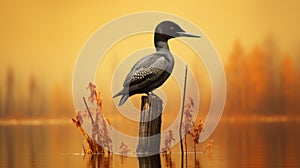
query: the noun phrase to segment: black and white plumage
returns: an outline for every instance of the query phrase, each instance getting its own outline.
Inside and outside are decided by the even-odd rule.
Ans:
[[[201,37],[187,33],[175,23],[170,21],[163,21],[157,25],[155,30],[154,41],[156,52],[142,58],[133,66],[128,74],[125,79],[123,85],[123,89],[115,95],[114,94],[113,98],[123,95],[119,103],[119,106],[124,104],[129,97],[135,94],[144,93],[148,94],[154,90],[162,85],[169,77],[172,72],[174,65],[174,59],[172,54],[169,49],[168,40],[173,38],[180,37]]]

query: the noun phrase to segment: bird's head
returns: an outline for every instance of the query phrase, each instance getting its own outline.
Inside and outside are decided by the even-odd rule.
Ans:
[[[168,40],[172,38],[181,37],[191,37],[200,38],[200,36],[194,35],[186,32],[177,24],[171,21],[164,21],[160,23],[159,23],[156,28],[155,31],[155,35],[161,36],[165,38],[165,40]]]

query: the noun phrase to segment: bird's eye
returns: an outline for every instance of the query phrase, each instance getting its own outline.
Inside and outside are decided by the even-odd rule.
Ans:
[[[172,31],[176,30],[175,29],[175,28],[171,26],[170,29]]]

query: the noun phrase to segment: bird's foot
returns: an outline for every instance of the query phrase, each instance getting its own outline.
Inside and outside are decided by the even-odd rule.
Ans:
[[[152,92],[148,92],[147,95],[150,96],[158,96],[155,94],[151,91]]]
[[[149,95],[153,95],[153,92],[152,91],[150,92],[145,93],[149,96]]]

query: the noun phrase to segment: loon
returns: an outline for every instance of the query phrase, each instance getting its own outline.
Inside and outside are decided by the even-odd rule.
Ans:
[[[177,24],[171,21],[164,21],[159,23],[155,29],[154,39],[154,43],[156,50],[156,52],[142,58],[138,61],[135,64],[127,75],[123,84],[123,89],[113,96],[113,98],[117,97],[122,95],[119,106],[123,105],[129,97],[136,94],[145,93],[149,95],[155,89],[161,86],[169,77],[172,72],[174,65],[174,58],[172,54],[169,49],[168,40],[173,38],[180,37],[193,37],[200,38],[200,36],[194,35],[186,32]]]

